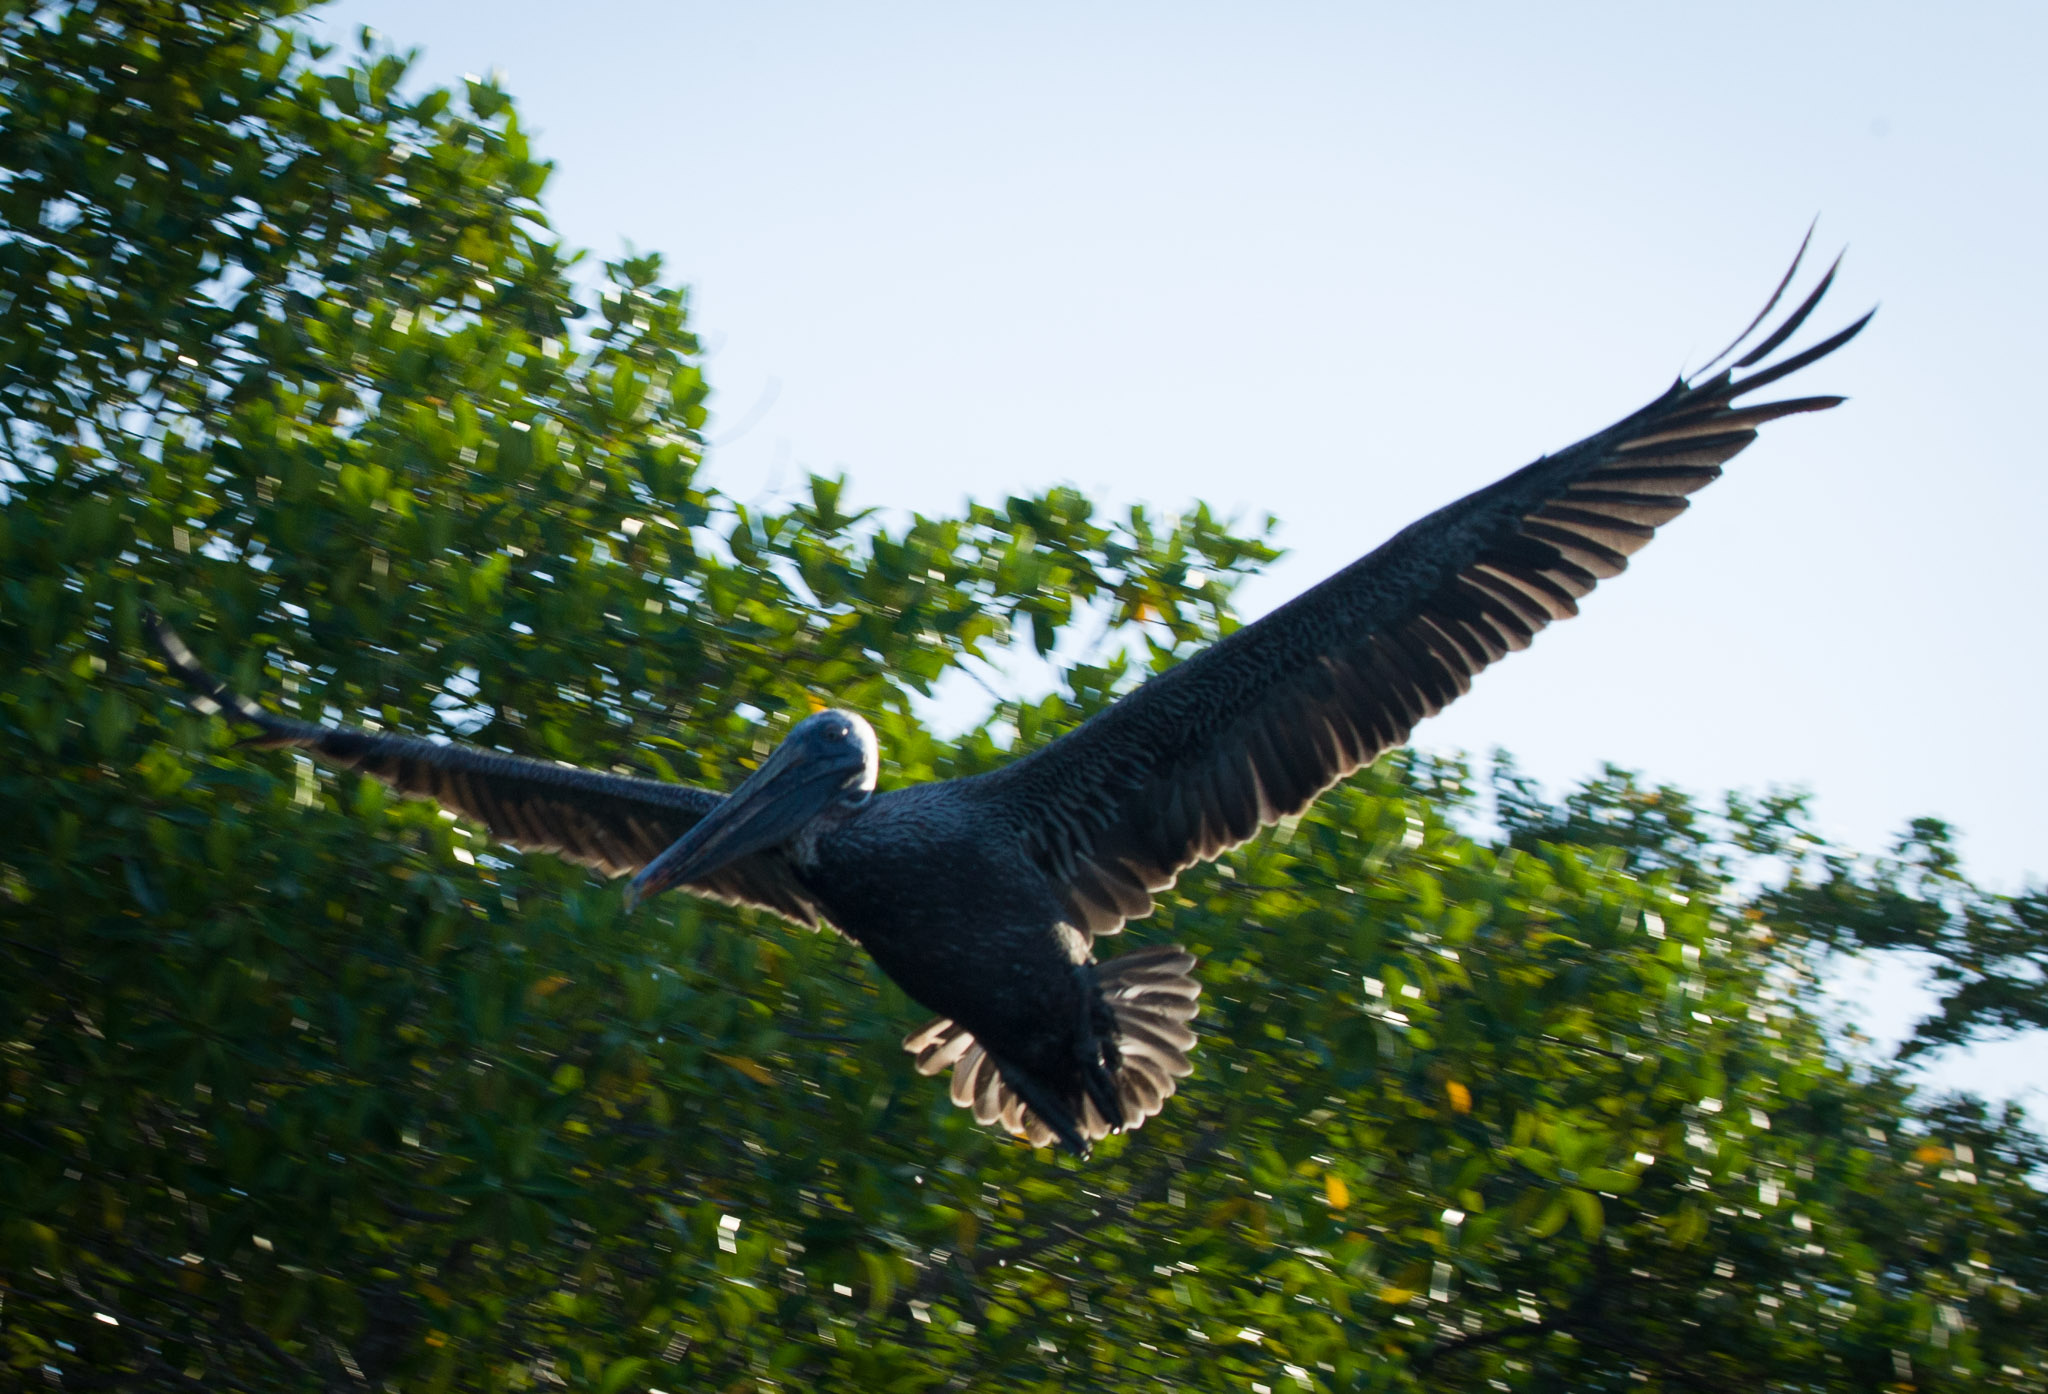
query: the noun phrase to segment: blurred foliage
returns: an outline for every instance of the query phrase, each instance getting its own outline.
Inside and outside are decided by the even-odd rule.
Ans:
[[[1227,627],[1232,583],[1273,553],[1203,513],[1106,521],[1070,490],[892,527],[846,512],[833,479],[786,508],[743,508],[698,478],[705,387],[682,296],[651,257],[613,262],[583,297],[537,202],[547,174],[495,86],[405,95],[403,58],[312,52],[282,4],[0,4],[0,1067],[0,1358],[13,1380],[69,1389],[1405,1389],[2042,1388],[2048,1215],[2027,1180],[2048,1158],[2015,1111],[1917,1099],[1895,1075],[1842,1065],[1811,1010],[1812,962],[1834,946],[1905,944],[1935,952],[1957,988],[1928,1042],[2041,1019],[2042,900],[1974,889],[1934,823],[1876,864],[1821,845],[1791,798],[1705,810],[1613,771],[1554,808],[1506,764],[1494,773],[1502,837],[1480,837],[1470,772],[1419,756],[1388,760],[1180,887],[1135,935],[1194,947],[1208,987],[1197,1073],[1163,1116],[1080,1165],[979,1130],[897,1048],[921,1015],[845,941],[677,896],[625,920],[616,888],[286,755],[240,752],[222,723],[190,715],[138,638],[139,606],[162,607],[207,660],[286,708],[681,779],[729,782],[816,702],[837,701],[876,720],[894,783],[971,772],[1045,740]],[[1107,621],[1107,634],[1042,702],[1008,702],[957,742],[924,729],[912,698],[1013,641],[1041,651]]]

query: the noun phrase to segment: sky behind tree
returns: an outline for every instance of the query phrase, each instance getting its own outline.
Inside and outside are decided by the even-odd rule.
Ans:
[[[1876,851],[1917,813],[1952,819],[1975,872],[2013,890],[2042,874],[2048,751],[2038,723],[2048,489],[2031,407],[2042,369],[2045,108],[2031,66],[2048,36],[2039,8],[1988,4],[1958,15],[1887,5],[1698,9],[1148,5],[1029,7],[598,4],[572,24],[540,4],[344,0],[320,19],[335,39],[365,24],[422,53],[421,82],[502,69],[542,154],[560,162],[548,203],[563,235],[608,256],[630,239],[694,286],[714,390],[709,477],[740,498],[791,492],[809,470],[849,473],[854,505],[932,512],[1068,480],[1104,501],[1276,515],[1289,556],[1240,596],[1248,615],[1268,610],[1430,509],[1608,423],[1711,355],[1760,305],[1816,212],[1818,265],[1850,243],[1841,278],[1809,338],[1882,301],[1872,329],[1800,386],[1852,397],[1841,411],[1776,425],[1615,583],[1416,736],[1433,749],[1506,747],[1553,789],[1611,760],[1696,789],[1811,787],[1824,832]],[[1984,1049],[1939,1075],[2016,1091],[2041,1083],[2038,1043]],[[1910,1013],[1904,973],[1858,988],[1882,1031]]]

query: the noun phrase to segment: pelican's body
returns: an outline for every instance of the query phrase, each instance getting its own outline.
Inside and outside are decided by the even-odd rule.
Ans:
[[[1058,932],[1061,912],[1050,885],[1024,854],[1020,839],[989,835],[988,826],[957,817],[956,785],[919,785],[882,794],[823,829],[810,848],[792,858],[799,876],[819,899],[829,921],[866,949],[883,969],[920,1003],[943,1015],[975,1015],[960,987],[976,981],[995,958],[1041,978],[1073,965],[1075,938]],[[919,885],[920,895],[905,898],[902,887]],[[973,935],[959,932],[971,922]]]
[[[1190,954],[1160,945],[1097,961],[1093,941],[1144,915],[1181,870],[1240,842],[1389,748],[1466,689],[1473,675],[1575,610],[1773,418],[1837,405],[1827,396],[1738,408],[1734,400],[1834,351],[1869,317],[1798,355],[1735,378],[1773,353],[1814,309],[1834,272],[1804,303],[1730,369],[1681,383],[1623,421],[1424,518],[1333,577],[1133,692],[1087,723],[1005,768],[980,776],[877,793],[879,754],[872,728],[853,712],[823,711],[801,722],[731,795],[273,715],[211,678],[167,628],[157,635],[172,668],[207,700],[260,727],[259,744],[297,746],[468,814],[514,846],[550,850],[632,881],[633,900],[677,886],[841,930],[937,1019],[905,1041],[925,1074],[951,1067],[953,1100],[1039,1146],[1056,1140],[1074,1150],[1154,1114],[1188,1070],[1198,987]]]
[[[828,920],[862,946],[885,972],[922,1006],[960,1025],[1023,1076],[1046,1078],[1073,1096],[1082,1092],[1082,1027],[1090,1021],[1100,994],[1083,970],[1091,959],[1085,937],[1067,928],[1053,886],[1026,855],[1020,836],[991,836],[987,823],[957,817],[956,784],[916,786],[879,795],[817,838],[811,861],[797,859],[797,873],[818,895]],[[912,884],[920,893],[907,897],[901,891]]]

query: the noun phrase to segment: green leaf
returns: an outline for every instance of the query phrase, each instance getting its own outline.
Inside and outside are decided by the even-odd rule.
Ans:
[[[1599,1198],[1588,1191],[1572,1188],[1564,1193],[1582,1234],[1589,1239],[1597,1239],[1601,1232],[1604,1220],[1604,1212]]]
[[[1570,1217],[1571,1211],[1567,1201],[1567,1193],[1561,1193],[1552,1197],[1535,1220],[1530,1223],[1528,1230],[1531,1235],[1538,1238],[1548,1238],[1562,1228]]]
[[[598,1384],[599,1394],[619,1394],[638,1378],[643,1371],[649,1368],[650,1362],[642,1357],[626,1356],[614,1359],[604,1367],[603,1375]]]

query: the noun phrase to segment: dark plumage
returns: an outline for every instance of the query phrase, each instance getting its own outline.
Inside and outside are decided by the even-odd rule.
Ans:
[[[1480,670],[1569,616],[1773,418],[1834,407],[1841,397],[1808,397],[1742,407],[1737,400],[1831,353],[1861,330],[1869,315],[1804,352],[1758,368],[1808,317],[1832,281],[1832,268],[1809,298],[1729,368],[1680,381],[1640,412],[1414,523],[1364,558],[1141,688],[1054,743],[989,775],[876,793],[876,738],[860,716],[832,710],[809,717],[731,796],[414,739],[283,719],[224,687],[160,624],[156,633],[172,669],[208,702],[259,728],[256,744],[296,746],[477,819],[508,844],[554,852],[616,876],[635,872],[632,899],[676,886],[846,932],[911,996],[942,1017],[906,1040],[922,1074],[953,1070],[952,1099],[1038,1146],[1058,1141],[1074,1151],[1156,1113],[1188,1069],[1198,995],[1193,957],[1170,945],[1096,961],[1092,941],[1145,914],[1181,869],[1235,845],[1405,739],[1416,723],[1456,699]],[[1736,352],[1779,303],[1798,260],[1769,304],[1722,358]]]

